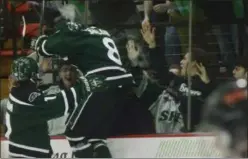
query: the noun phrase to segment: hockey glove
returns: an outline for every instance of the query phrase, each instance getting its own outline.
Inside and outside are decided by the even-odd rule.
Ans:
[[[87,97],[91,92],[91,90],[88,82],[86,78],[82,76],[83,77],[80,77],[78,81],[79,85],[77,85],[81,87],[79,88],[78,86],[78,89],[80,89],[80,93],[83,98]]]
[[[86,77],[82,76],[81,75],[80,80],[83,84],[83,92],[87,94],[87,93],[96,92],[100,92],[105,90],[109,88],[108,87],[105,81],[105,77],[104,76],[94,75],[90,75]]]
[[[93,92],[99,92],[107,90],[109,86],[108,85],[106,81],[105,80],[106,77],[105,76],[97,75],[89,75],[86,77],[89,83],[90,87]]]

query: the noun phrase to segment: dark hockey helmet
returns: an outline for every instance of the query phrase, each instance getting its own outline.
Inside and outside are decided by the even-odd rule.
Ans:
[[[37,62],[33,59],[29,57],[20,57],[13,61],[11,69],[11,77],[12,77],[17,81],[25,81],[31,79],[36,80],[40,79],[38,77],[38,73],[39,71]]]
[[[224,139],[219,144],[222,142],[225,146],[227,151],[230,156],[235,156],[239,157],[244,155],[247,151],[247,138],[248,116],[248,110],[247,87],[247,80],[241,79],[236,81],[225,84],[221,86],[210,95],[206,101],[205,105],[205,109],[203,115],[202,130],[205,130],[209,132],[218,132],[219,139]]]

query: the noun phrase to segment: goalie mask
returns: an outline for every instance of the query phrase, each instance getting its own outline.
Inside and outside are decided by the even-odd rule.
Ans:
[[[201,131],[204,131],[216,133],[217,137],[217,146],[226,157],[244,157],[247,153],[247,138],[248,116],[248,110],[247,87],[247,80],[241,79],[234,82],[227,83],[216,90],[210,95],[206,102],[205,106],[205,110],[203,116],[203,122],[201,126]]]
[[[15,60],[14,59],[11,69],[11,77],[12,77],[17,81],[26,81],[31,79],[35,81],[38,80],[39,80],[38,75],[38,71],[39,71],[37,63],[35,60],[29,57],[21,57]]]

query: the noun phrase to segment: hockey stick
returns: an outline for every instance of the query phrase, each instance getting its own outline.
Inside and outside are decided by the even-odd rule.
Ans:
[[[45,2],[47,1],[43,0],[42,0],[42,4],[40,16],[40,23],[39,34],[42,35],[43,33],[43,21],[45,10]],[[40,55],[38,53],[37,56],[36,60],[39,64],[40,59]]]
[[[40,19],[39,23],[40,23],[39,31],[39,35],[42,35],[43,33],[43,21],[45,10],[45,0],[42,0],[41,11],[40,16],[39,14]],[[37,63],[41,63],[40,62],[42,59],[42,57],[38,54],[36,52],[33,52],[27,56],[30,57],[34,59]],[[23,38],[25,36],[24,34]],[[38,15],[38,12],[37,13]]]

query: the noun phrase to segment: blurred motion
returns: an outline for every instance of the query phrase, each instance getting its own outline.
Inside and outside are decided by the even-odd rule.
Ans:
[[[210,132],[216,135],[217,139],[216,140],[217,149],[218,148],[223,152],[226,157],[236,158],[245,157],[248,151],[247,143],[248,143],[247,137],[248,129],[248,125],[247,121],[248,115],[248,101],[247,84],[247,80],[243,79],[237,79],[239,80],[222,85],[211,94],[206,101],[204,110],[203,115],[203,119],[200,131]]]

